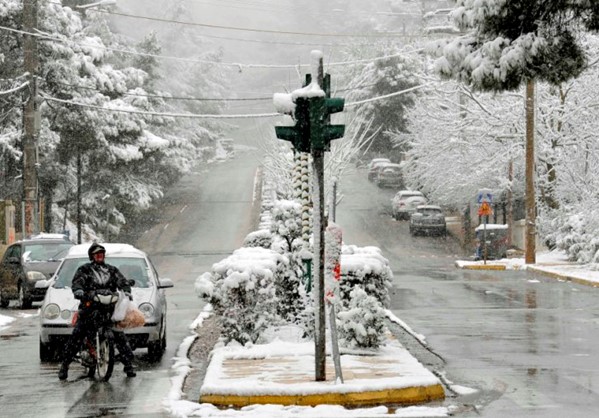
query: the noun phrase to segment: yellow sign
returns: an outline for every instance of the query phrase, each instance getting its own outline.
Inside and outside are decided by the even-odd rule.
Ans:
[[[478,215],[481,216],[488,216],[492,215],[492,209],[489,203],[488,202],[484,202],[479,206]]]

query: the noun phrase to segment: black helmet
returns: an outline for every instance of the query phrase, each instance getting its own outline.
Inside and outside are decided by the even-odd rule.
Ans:
[[[93,260],[93,255],[100,252],[104,252],[105,254],[106,250],[105,247],[101,246],[100,244],[94,243],[93,243],[88,250],[88,255],[90,260]]]

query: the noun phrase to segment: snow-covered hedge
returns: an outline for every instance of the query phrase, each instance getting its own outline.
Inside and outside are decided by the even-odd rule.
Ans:
[[[278,322],[277,308],[280,302],[276,295],[275,282],[284,278],[287,274],[289,261],[286,257],[272,250],[256,247],[258,248],[241,248],[235,251],[232,255],[213,265],[211,272],[205,273],[196,280],[195,287],[197,293],[213,305],[215,313],[221,317],[223,322],[223,335],[225,342],[236,341],[244,345],[249,342],[254,343],[258,341],[263,331],[268,327]]]
[[[270,249],[272,245],[273,237],[269,230],[261,229],[263,230],[259,230],[251,232],[246,236],[243,243],[243,247],[259,247],[263,248]]]
[[[359,286],[355,286],[349,295],[349,299],[346,308],[337,314],[337,326],[338,332],[342,345],[352,348],[378,348],[382,343],[384,339],[385,327],[385,313],[379,301],[374,297],[369,295]]]
[[[373,297],[380,302],[383,307],[389,307],[389,290],[391,287],[391,281],[393,276],[387,260],[382,254],[380,248],[371,246],[365,247],[358,247],[354,245],[344,245],[342,248],[341,261],[341,271],[342,279],[340,283],[340,293],[341,299],[347,301],[351,300],[351,293],[355,286],[360,286],[368,295]]]
[[[550,222],[552,231],[545,236],[548,241],[557,248],[565,251],[570,261],[575,261],[581,263],[586,263],[599,264],[599,212],[594,208],[586,207],[588,208],[579,208],[575,211],[555,216]]]

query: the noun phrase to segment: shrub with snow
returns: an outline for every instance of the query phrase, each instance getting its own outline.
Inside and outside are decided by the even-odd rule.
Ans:
[[[358,247],[354,245],[345,246],[342,247],[341,262],[341,270],[342,278],[340,284],[340,296],[343,301],[349,301],[351,298],[351,293],[355,286],[359,286],[369,295],[373,297],[380,302],[383,307],[387,307],[390,301],[389,292],[393,275],[386,258],[382,256],[380,249],[377,247]]]
[[[385,325],[385,313],[379,301],[374,297],[369,295],[359,286],[355,286],[349,295],[349,300],[346,307],[341,311],[337,313],[337,327],[340,343],[345,346],[351,348],[379,348],[384,339]]]
[[[262,229],[255,231],[249,233],[244,240],[243,247],[259,247],[269,249],[271,248],[273,237],[269,230]]]
[[[263,331],[270,326],[278,322],[277,308],[279,301],[276,295],[275,282],[280,281],[287,273],[290,264],[286,257],[271,250],[257,247],[255,248],[241,248],[225,259],[214,264],[210,273],[205,273],[196,280],[195,288],[197,293],[213,305],[214,312],[222,318],[223,324],[223,336],[226,343],[236,341],[243,345],[249,342],[254,343],[258,341]]]

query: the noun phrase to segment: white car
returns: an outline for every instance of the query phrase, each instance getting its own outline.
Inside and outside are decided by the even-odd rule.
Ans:
[[[392,216],[396,219],[409,219],[411,214],[416,211],[416,208],[421,205],[426,205],[428,202],[422,193],[418,191],[406,190],[401,190],[396,194],[392,200]]]
[[[101,243],[106,249],[106,263],[116,266],[126,278],[136,281],[132,288],[133,303],[145,316],[145,326],[125,330],[132,348],[147,347],[150,358],[155,361],[160,359],[166,347],[166,321],[167,307],[165,293],[163,289],[173,287],[173,282],[166,278],[160,278],[155,268],[146,254],[142,251],[128,244],[119,244]],[[77,268],[89,261],[87,252],[91,244],[80,244],[72,247],[51,279],[39,281],[35,287],[47,289],[41,308],[39,352],[41,361],[50,361],[56,359],[57,353],[61,352],[73,330],[73,315],[78,310],[79,300],[75,299],[71,289],[71,283]]]

